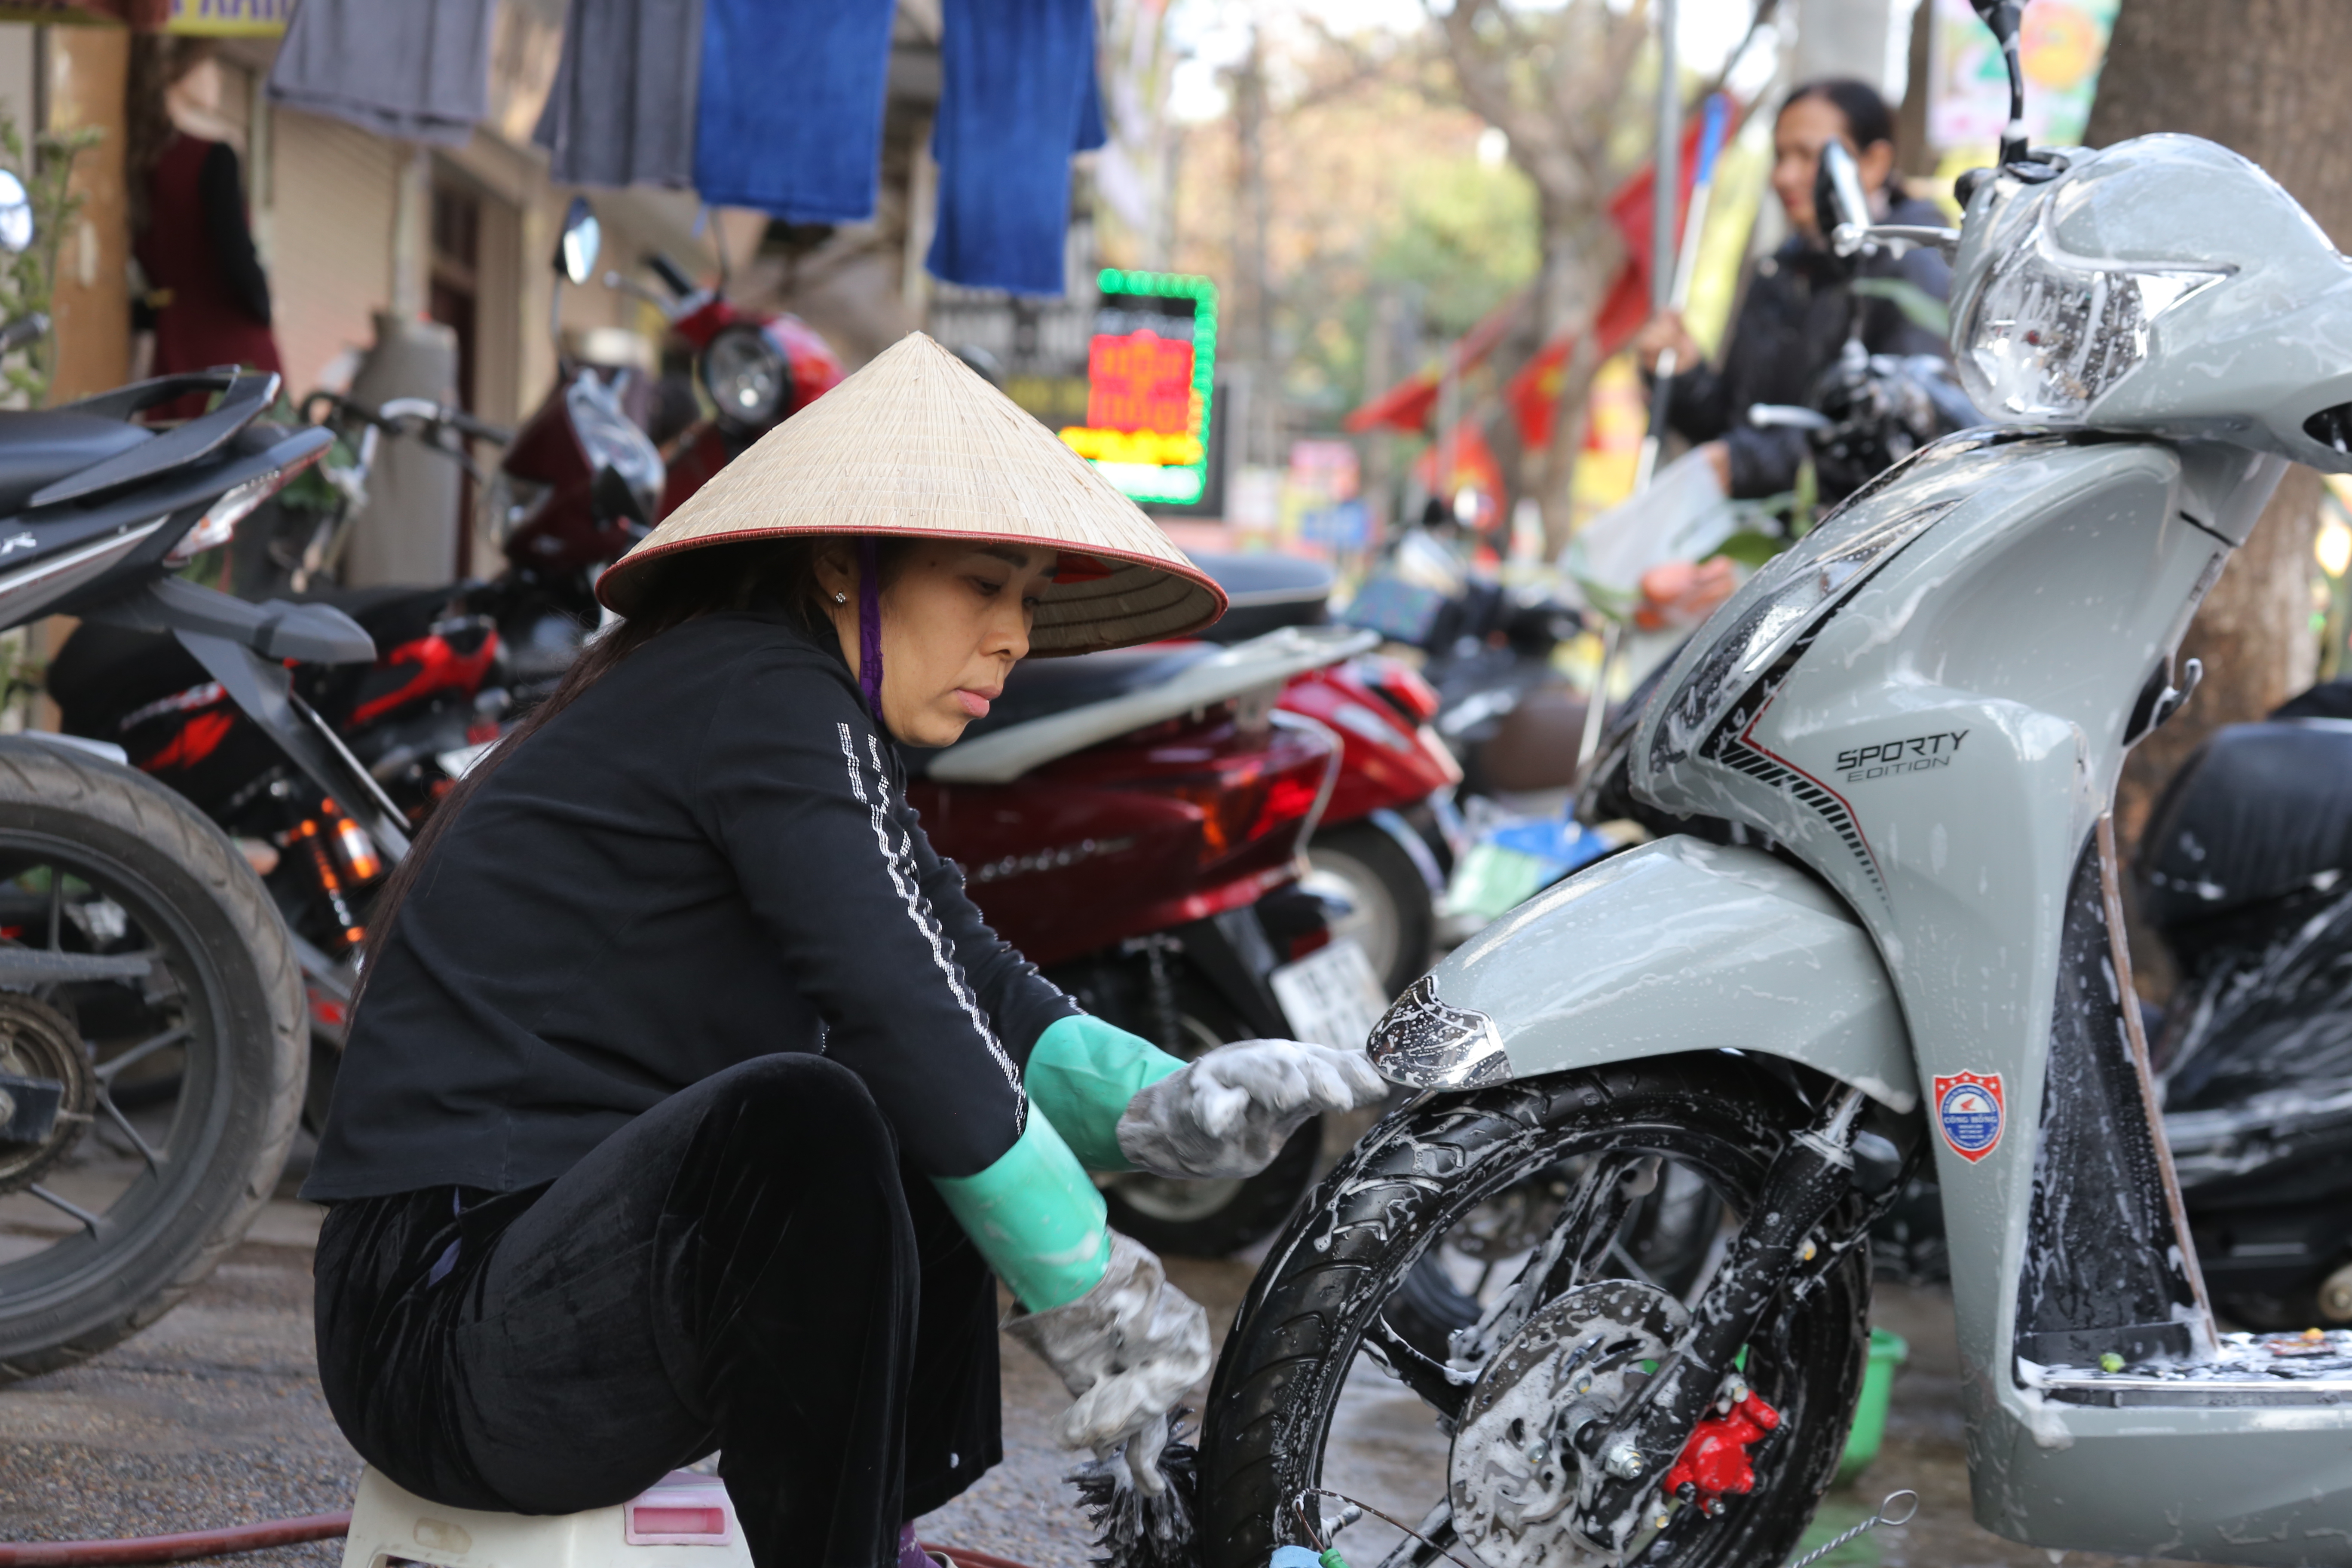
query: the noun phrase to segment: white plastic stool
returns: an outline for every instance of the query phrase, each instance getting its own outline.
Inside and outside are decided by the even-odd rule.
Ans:
[[[437,1568],[751,1568],[751,1558],[724,1486],[717,1478],[677,1470],[627,1504],[565,1515],[538,1516],[452,1509],[415,1497],[371,1468],[364,1470],[355,1497],[342,1568],[402,1568],[402,1564],[428,1564]]]

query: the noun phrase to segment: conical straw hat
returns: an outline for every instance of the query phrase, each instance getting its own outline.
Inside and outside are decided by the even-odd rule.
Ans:
[[[1040,597],[1030,641],[1034,655],[1074,654],[1180,636],[1204,626],[1224,612],[1226,596],[1139,509],[1050,431],[927,335],[914,331],[740,455],[602,576],[596,592],[616,613],[630,614],[649,580],[646,564],[677,552],[724,542],[811,534],[940,537],[1052,546],[1066,552],[1056,579]]]

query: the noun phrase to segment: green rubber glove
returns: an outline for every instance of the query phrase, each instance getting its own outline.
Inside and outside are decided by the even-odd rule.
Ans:
[[[1136,1168],[1120,1149],[1115,1131],[1119,1120],[1137,1092],[1181,1069],[1186,1064],[1137,1036],[1082,1014],[1061,1018],[1043,1032],[1033,1047],[1024,1072],[1024,1085],[1034,1107],[1045,1113],[1086,1169],[1097,1172],[1126,1172]]]
[[[959,1224],[1025,1308],[1037,1314],[1077,1300],[1103,1279],[1112,1251],[1104,1200],[1046,1114],[1033,1100],[1024,1131],[1010,1151],[982,1172],[966,1178],[931,1178]]]

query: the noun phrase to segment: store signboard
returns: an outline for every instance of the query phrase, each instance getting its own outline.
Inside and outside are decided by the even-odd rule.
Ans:
[[[176,34],[223,37],[266,37],[284,34],[297,0],[170,0],[163,30]]]
[[[1206,277],[1106,269],[1097,280],[1100,295],[1087,352],[1087,423],[1061,427],[1061,438],[1097,467],[1119,490],[1139,502],[1181,505],[1198,503],[1206,492],[1216,325],[1216,289]]]

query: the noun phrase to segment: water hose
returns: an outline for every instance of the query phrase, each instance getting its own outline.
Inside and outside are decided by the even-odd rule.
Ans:
[[[168,1563],[341,1537],[347,1533],[352,1517],[347,1510],[217,1530],[131,1538],[61,1542],[0,1542],[0,1568],[92,1568],[96,1565]]]
[[[347,1510],[217,1530],[142,1537],[62,1542],[0,1542],[0,1568],[100,1568],[105,1565],[171,1563],[342,1537],[348,1532],[351,1516]],[[1016,1561],[962,1548],[923,1542],[923,1550],[946,1557],[960,1568],[1028,1568]]]

